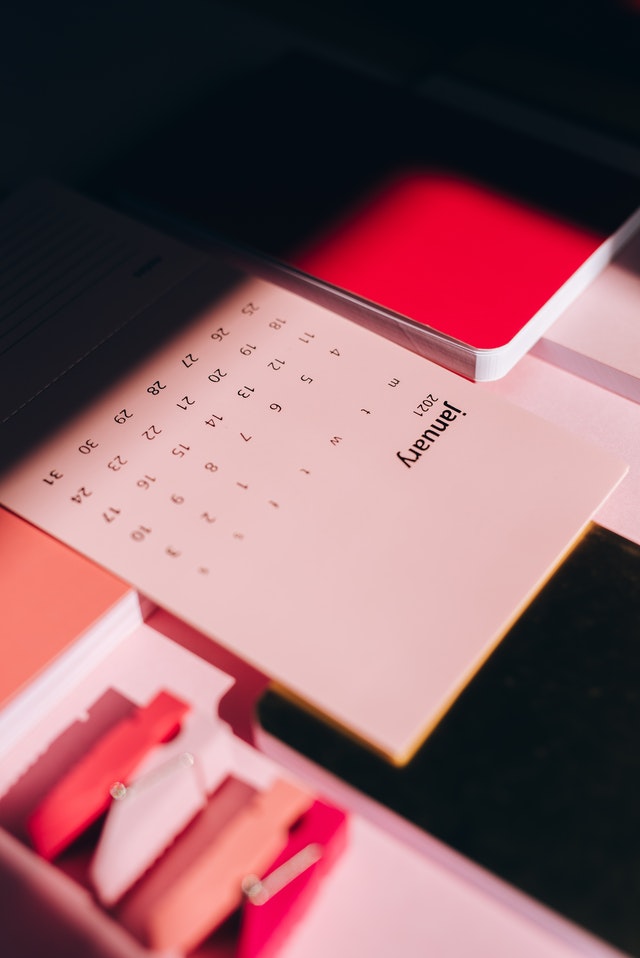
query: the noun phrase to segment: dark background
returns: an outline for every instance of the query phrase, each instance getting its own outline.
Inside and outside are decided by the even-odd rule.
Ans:
[[[320,3],[302,3],[297,0],[244,0],[232,4],[207,0],[182,0],[172,3],[149,0],[112,0],[94,5],[78,0],[44,3],[25,2],[4,4],[0,20],[0,192],[4,193],[33,176],[45,173],[79,188],[102,177],[111,164],[190,107],[197,98],[224,90],[250,68],[271,62],[284,52],[310,52],[399,86],[422,90],[445,76],[479,91],[566,119],[605,138],[606,146],[624,144],[627,165],[636,163],[640,139],[640,11],[631,0],[560,0],[530,4],[498,2],[418,3],[413,0],[324,0]]]

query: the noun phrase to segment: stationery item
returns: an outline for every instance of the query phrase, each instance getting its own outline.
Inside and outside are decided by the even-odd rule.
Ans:
[[[4,473],[0,482],[2,502],[131,582],[146,595],[239,654],[306,703],[396,762],[405,761],[436,723],[584,529],[594,511],[626,471],[617,459],[547,423],[479,391],[472,384],[271,283],[237,274],[218,261],[152,309],[48,393],[51,407],[59,397],[73,406],[48,438]],[[90,400],[77,386],[110,369],[115,380]],[[139,345],[134,369],[122,369],[130,337]],[[177,328],[167,342],[157,340],[170,319]],[[15,416],[10,433],[20,435],[22,418]]]
[[[52,774],[35,780],[25,801],[17,802],[11,818],[21,817],[19,807],[33,809],[59,778],[62,770],[70,768],[97,739],[135,707],[144,707],[163,689],[191,705],[194,710],[216,712],[220,701],[233,684],[233,679],[220,669],[211,667],[204,657],[191,654],[166,637],[167,627],[156,629],[153,625],[158,618],[158,611],[150,613],[147,623],[134,625],[112,648],[106,640],[103,654],[88,664],[79,677],[74,671],[72,679],[64,683],[64,694],[58,697],[50,709],[37,717],[37,721],[20,721],[12,728],[0,768],[0,796],[31,774],[34,755],[46,759],[37,763],[39,769],[50,764]],[[106,703],[96,726],[96,734],[85,732],[87,714],[93,717],[97,703]],[[68,748],[58,749],[62,737],[66,738],[72,725],[76,727]]]
[[[633,226],[625,225],[620,233],[601,248],[603,237],[474,180],[438,168],[420,167],[397,172],[293,255],[293,263],[302,270],[380,305],[392,305],[395,311],[414,321],[413,328],[404,325],[408,338],[420,336],[417,324],[443,336],[443,350],[466,352],[476,357],[472,377],[477,380],[500,378],[528,349],[561,311],[595,276]],[[640,223],[640,213],[631,223]]]
[[[593,384],[535,356],[529,355],[523,359],[518,369],[499,381],[479,386],[505,401],[512,402],[530,412],[552,421],[588,441],[594,441],[611,452],[625,459],[629,465],[629,470],[623,482],[596,512],[594,518],[597,523],[625,538],[640,544],[640,445],[637,441],[638,409],[636,404],[613,392],[599,388]]]
[[[640,231],[636,230],[633,235],[605,269],[574,302],[565,310],[535,347],[536,355],[590,381],[639,403],[640,399],[640,251]]]
[[[63,190],[64,203],[55,185],[44,181],[26,188],[14,194],[3,202],[0,235],[2,297],[0,301],[0,354],[11,357],[11,367],[20,369],[20,376],[0,376],[0,418],[2,422],[86,355],[92,349],[200,265],[203,257],[192,249],[90,201]]]
[[[640,938],[634,888],[638,856],[636,828],[640,762],[637,745],[640,728],[637,705],[639,674],[637,639],[640,610],[640,546],[594,525],[526,610],[409,764],[397,770],[273,690],[259,704],[260,743],[269,751],[281,741],[550,908],[630,955],[640,955]]]
[[[49,665],[115,605],[126,597],[130,590],[125,584],[17,516],[0,508],[0,589],[3,623],[3,666],[0,676],[0,704],[4,707]],[[38,602],[28,601],[32,594],[38,595]]]
[[[22,723],[32,723],[65,693],[70,673],[81,674],[89,669],[96,658],[115,645],[142,617],[140,602],[130,587],[22,519],[0,507],[0,607],[2,611],[2,627],[0,631],[0,655],[2,662],[0,673],[0,757],[10,745],[15,728]]]
[[[124,719],[100,739],[87,755],[64,776],[33,812],[27,825],[30,837],[36,850],[47,859],[53,859],[62,851],[108,808],[112,787],[128,777],[153,746],[174,734],[188,709],[188,705],[165,692],[160,692],[146,707],[136,710],[132,716]]]
[[[154,750],[138,768],[131,784],[117,783],[111,790],[112,799],[92,861],[90,871],[92,883],[101,902],[108,906],[114,904],[153,863],[207,803],[207,798],[230,772],[232,763],[229,737],[223,733],[220,721],[202,712],[194,711],[187,716],[179,733],[171,742]]]
[[[606,161],[613,151],[581,149],[585,138],[574,128],[559,142],[550,141],[544,123],[518,124],[518,110],[482,113],[482,96],[462,95],[445,102],[442,79],[431,77],[424,96],[301,53],[280,59],[226,90],[224,102],[202,103],[122,160],[114,177],[118,196],[134,210],[141,209],[206,244],[227,239],[309,274],[315,294],[327,296],[327,284],[337,286],[348,314],[414,351],[474,380],[494,379],[505,374],[609,260],[624,236],[617,232],[639,206],[638,156],[633,156],[624,171]],[[246,115],[252,115],[251,142],[271,144],[258,163],[246,142]],[[286,102],[296,117],[273,109],[273,104]],[[206,118],[215,111],[215,130]]]
[[[61,856],[54,867],[23,846],[21,858],[29,864],[33,886],[45,878],[51,887],[65,889],[86,907],[87,926],[94,925],[101,942],[121,944],[123,955],[142,954],[141,947],[112,916],[123,915],[125,925],[146,943],[157,924],[159,936],[187,933],[182,917],[170,919],[168,929],[155,911],[155,897],[160,889],[171,910],[171,889],[184,878],[195,888],[198,873],[205,883],[194,900],[189,893],[185,914],[216,927],[221,914],[212,914],[207,887],[208,874],[222,888],[222,906],[237,910],[243,901],[242,880],[253,873],[268,882],[287,880],[280,901],[291,900],[291,908],[280,914],[272,904],[251,927],[250,941],[254,942],[257,928],[261,948],[280,940],[309,903],[318,880],[328,871],[346,844],[346,819],[344,813],[279,777],[279,768],[235,735],[216,713],[233,680],[216,668],[145,623],[124,639],[58,704],[49,724],[64,727],[53,743],[46,728],[36,729],[21,743],[25,772],[9,791],[0,782],[0,824],[26,843],[25,818],[38,823],[41,835],[38,850],[51,858],[57,833],[58,846],[69,838],[70,818],[88,823],[104,794],[110,804],[93,848],[87,842]],[[168,616],[151,615],[169,632]],[[232,880],[226,870],[231,858],[238,873]],[[224,947],[226,929],[215,944]]]
[[[242,903],[242,881],[248,875],[264,872],[286,844],[288,828],[311,806],[312,799],[308,793],[283,780],[277,780],[265,792],[256,792],[243,782],[231,778],[222,787],[220,794],[214,795],[210,804],[140,886],[134,890],[117,915],[124,925],[137,933],[147,945],[155,949],[180,949],[187,951],[198,945]]]
[[[299,921],[310,902],[316,887],[344,849],[347,838],[347,817],[341,810],[317,799],[291,831],[286,846],[261,878],[257,876],[246,876],[242,884],[245,899],[238,948],[238,958],[265,958],[275,952],[294,923]]]

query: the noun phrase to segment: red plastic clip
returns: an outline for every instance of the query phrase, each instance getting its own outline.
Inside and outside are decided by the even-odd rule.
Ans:
[[[346,846],[347,836],[347,816],[340,809],[316,800],[289,833],[288,842],[262,878],[247,876],[242,883],[245,897],[237,958],[268,958],[278,949],[287,933],[303,915],[324,875],[333,865]]]
[[[101,738],[86,756],[71,769],[53,788],[36,808],[27,822],[27,828],[34,847],[45,859],[51,860],[59,854],[107,809],[112,799],[111,790],[115,783],[125,782],[151,749],[169,738],[179,727],[182,719],[189,709],[188,705],[166,692],[160,692],[148,706],[139,708],[132,716],[122,720]]]

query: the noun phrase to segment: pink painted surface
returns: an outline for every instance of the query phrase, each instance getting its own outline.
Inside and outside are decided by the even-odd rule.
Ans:
[[[640,444],[639,440],[640,407],[634,402],[548,363],[537,357],[527,356],[503,380],[493,383],[479,384],[477,388],[513,402],[553,423],[572,430],[575,435],[596,443],[604,450],[624,458],[630,468],[624,479],[595,513],[596,521],[620,535],[640,544]]]
[[[640,233],[638,231],[617,255],[614,260],[565,311],[548,331],[535,350],[538,355],[604,387],[640,402]]]

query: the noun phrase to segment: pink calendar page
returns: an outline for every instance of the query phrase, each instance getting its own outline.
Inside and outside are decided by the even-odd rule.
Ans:
[[[158,603],[251,662],[295,695],[396,761],[403,761],[430,730],[585,527],[593,513],[626,470],[613,456],[302,298],[265,281],[223,272],[219,268],[197,270],[189,280],[189,294],[166,296],[146,311],[144,324],[86,362],[113,366],[111,380],[89,400],[78,398],[76,411],[1,476],[1,502],[126,580]],[[176,332],[163,342],[150,332],[170,319]],[[33,401],[55,404],[55,387]],[[196,287],[202,307],[187,306]]]

